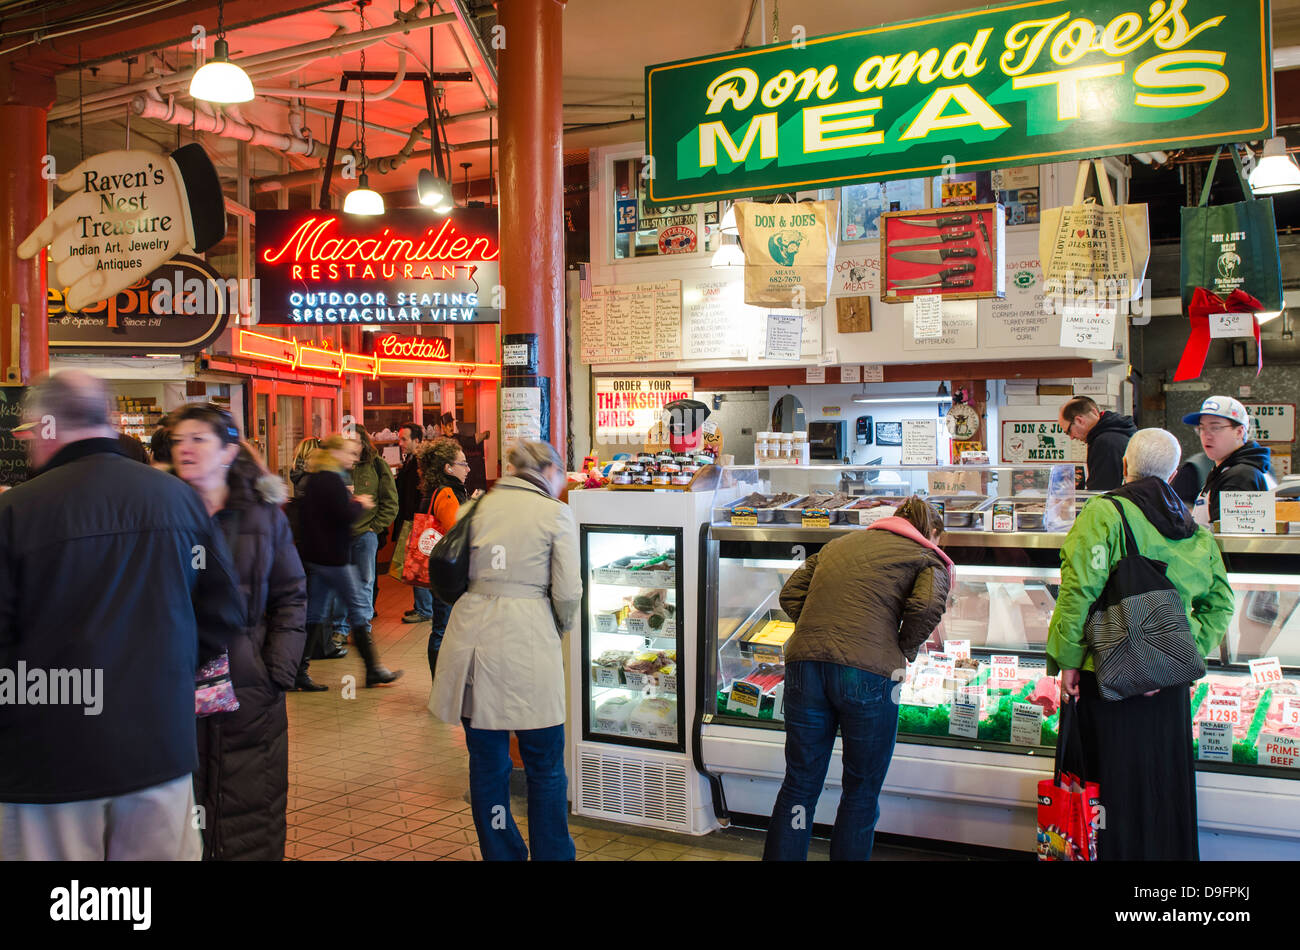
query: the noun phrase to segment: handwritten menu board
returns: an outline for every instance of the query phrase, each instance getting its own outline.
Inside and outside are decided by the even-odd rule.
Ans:
[[[750,351],[749,338],[758,334],[746,332],[755,328],[754,313],[766,313],[743,303],[743,277],[711,277],[691,284],[684,291],[682,357],[686,360],[725,358],[746,358]]]
[[[0,485],[13,486],[20,484],[26,479],[28,471],[28,456],[25,442],[12,437],[9,430],[21,423],[21,402],[25,388],[14,386],[2,386],[0,390]]]
[[[594,287],[591,299],[582,301],[580,309],[581,329],[580,337],[581,361],[588,364],[676,360],[682,357],[682,297],[680,280],[663,281]]]

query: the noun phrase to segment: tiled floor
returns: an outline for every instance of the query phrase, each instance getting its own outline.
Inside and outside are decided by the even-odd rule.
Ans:
[[[382,659],[391,669],[405,668],[405,676],[391,687],[363,689],[363,666],[353,647],[345,659],[312,662],[311,676],[331,689],[324,693],[289,693],[287,698],[290,729],[290,774],[287,858],[301,860],[480,860],[467,800],[468,764],[463,729],[439,721],[425,709],[431,687],[426,654],[429,624],[401,624],[400,617],[411,605],[410,589],[386,577],[380,577],[380,611],[373,628]],[[700,838],[569,816],[579,860],[755,860],[762,854],[762,833],[732,829]],[[877,846],[875,859],[917,856],[911,852]],[[518,825],[527,837],[525,802],[517,797],[513,810]],[[826,859],[826,842],[814,841],[811,858]],[[340,691],[349,675],[357,685]]]

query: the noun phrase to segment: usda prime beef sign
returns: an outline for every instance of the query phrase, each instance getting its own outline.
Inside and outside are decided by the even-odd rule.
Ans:
[[[1272,133],[1272,100],[1268,1],[1213,0],[1044,0],[943,15],[848,33],[652,66],[646,69],[650,201],[666,203],[1017,165],[1262,138]]]

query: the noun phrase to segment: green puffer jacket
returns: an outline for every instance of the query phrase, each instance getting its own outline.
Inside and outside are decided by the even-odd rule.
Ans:
[[[359,461],[351,472],[354,495],[371,495],[375,502],[375,508],[364,509],[352,526],[352,537],[358,537],[368,531],[381,532],[388,528],[397,518],[399,502],[395,481],[390,465],[379,455],[375,455],[369,462]]]
[[[1177,588],[1187,610],[1192,633],[1202,657],[1216,649],[1226,633],[1234,611],[1234,597],[1217,544],[1207,528],[1194,525],[1189,514],[1167,484],[1150,477],[1120,488],[1120,504],[1142,555],[1167,564],[1166,578]],[[1048,675],[1055,675],[1061,668],[1095,670],[1093,657],[1084,637],[1084,624],[1092,604],[1099,597],[1123,551],[1123,530],[1119,514],[1108,497],[1093,498],[1083,507],[1061,547],[1061,584],[1046,644]]]

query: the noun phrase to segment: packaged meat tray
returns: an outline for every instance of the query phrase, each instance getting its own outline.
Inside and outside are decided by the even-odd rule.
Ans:
[[[832,513],[832,521],[836,523],[865,526],[881,518],[894,515],[903,498],[895,496],[868,496],[856,500]]]
[[[592,661],[591,667],[592,681],[599,686],[617,687],[623,684],[622,672],[623,664],[632,657],[631,651],[609,650],[601,654]]]
[[[813,509],[825,509],[831,512],[844,508],[853,501],[853,496],[843,492],[817,491],[792,501],[788,504],[776,509],[774,520],[785,523],[796,524],[802,523],[806,511]]]
[[[678,713],[676,700],[660,697],[649,697],[640,701],[631,712],[627,720],[627,734],[633,737],[665,741],[676,742],[678,737],[677,722]]]
[[[757,492],[753,492],[740,499],[714,511],[714,522],[727,523],[731,521],[733,510],[737,508],[754,508],[757,522],[762,523],[771,523],[777,519],[776,514],[777,510],[795,500],[798,496],[788,492],[783,492],[767,495]]]
[[[595,710],[591,729],[595,732],[611,734],[626,734],[628,730],[628,721],[638,702],[638,698],[634,696],[618,695],[602,702]]]

